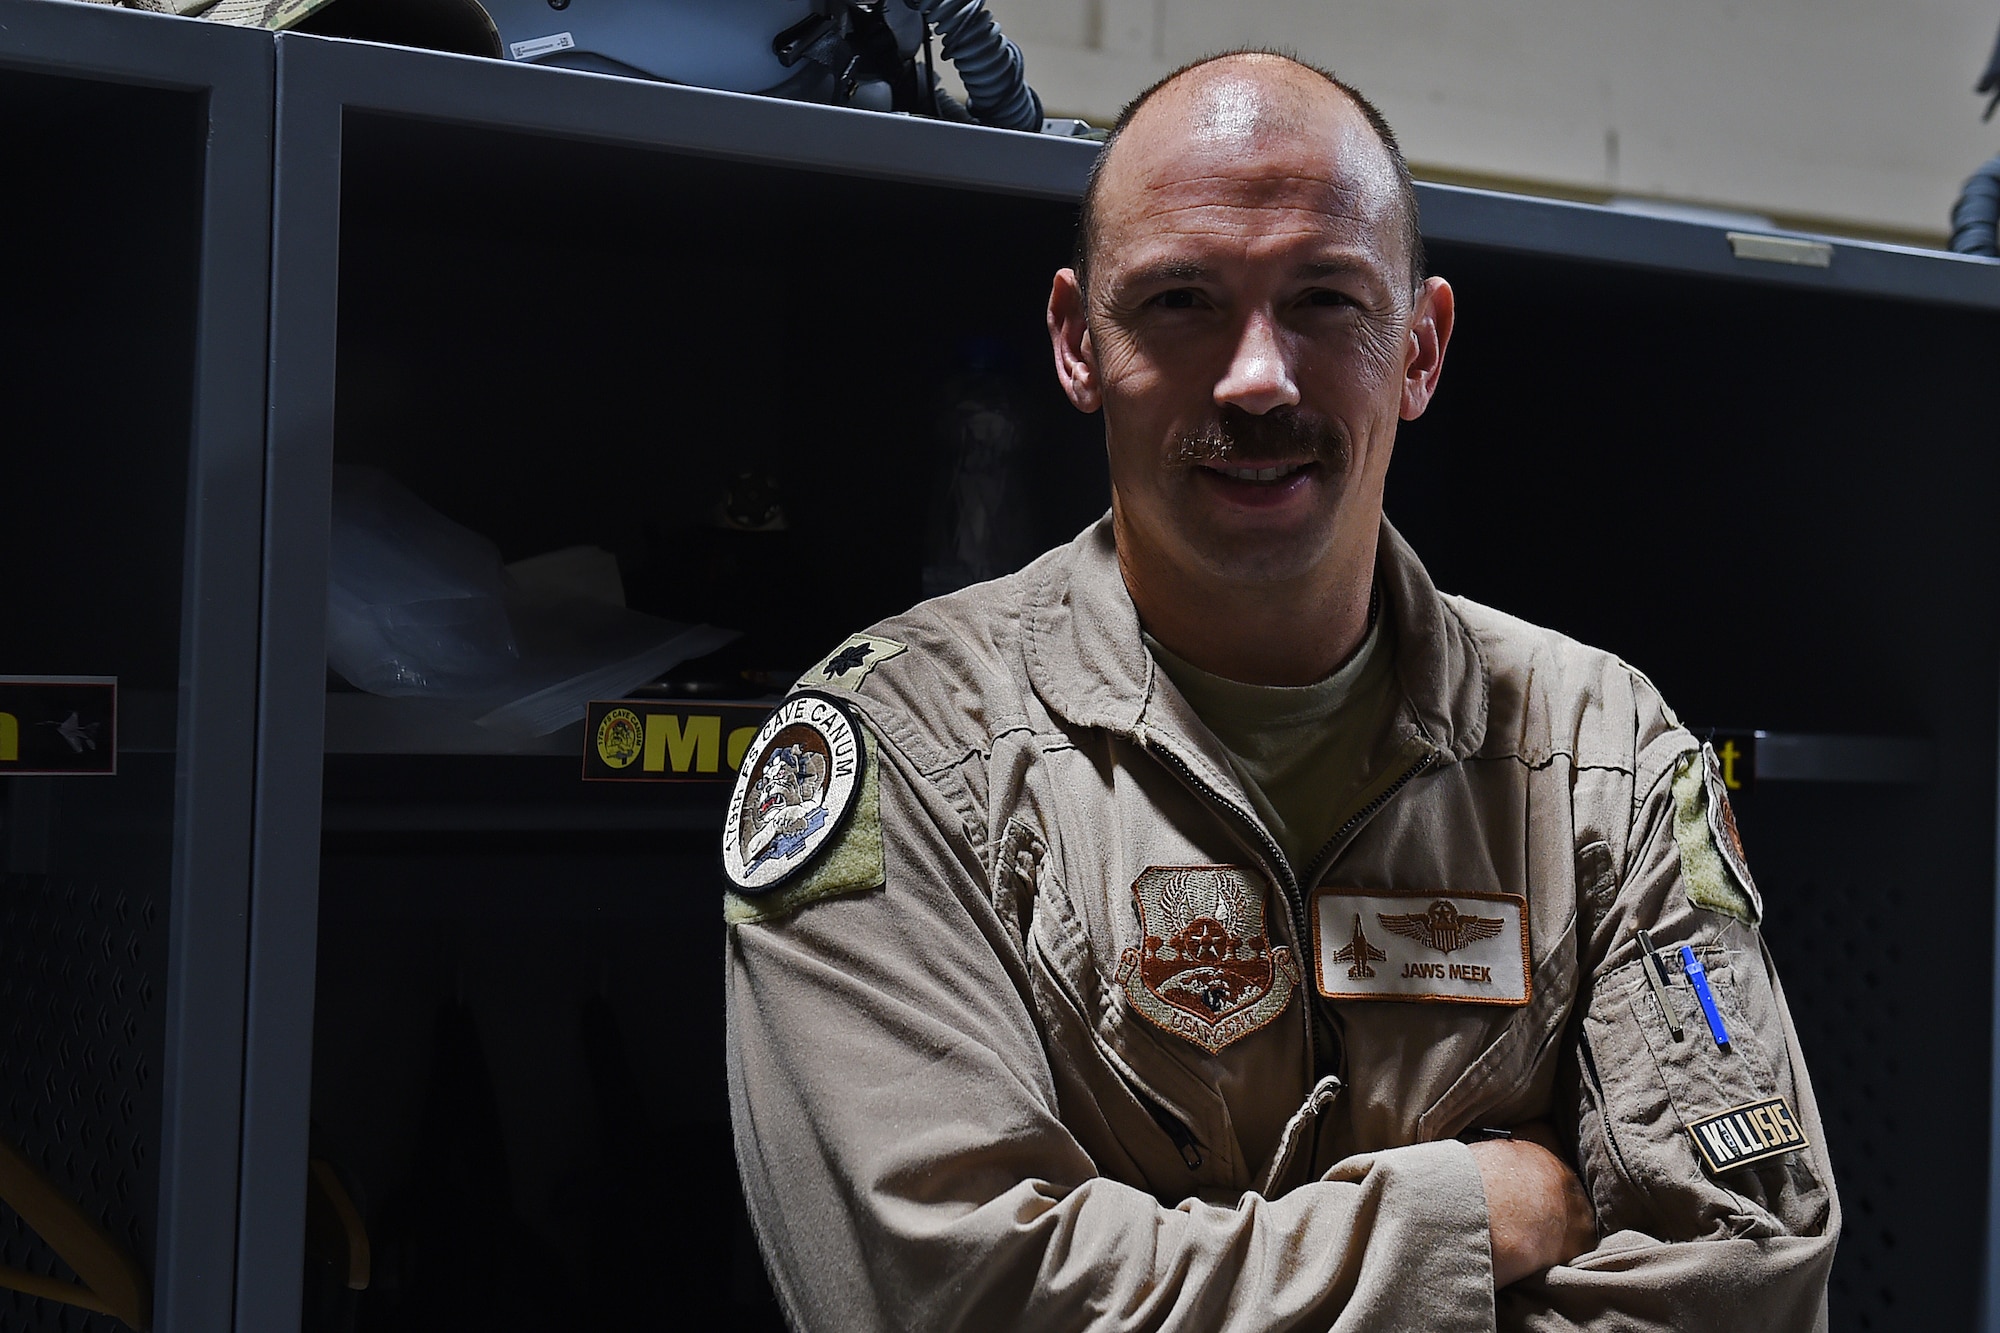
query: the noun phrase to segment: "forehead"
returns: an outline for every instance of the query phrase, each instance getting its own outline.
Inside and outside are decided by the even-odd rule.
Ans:
[[[1118,258],[1151,237],[1193,239],[1249,229],[1279,236],[1325,235],[1388,257],[1399,251],[1402,226],[1398,177],[1388,154],[1356,106],[1339,90],[1312,76],[1313,87],[1291,77],[1219,72],[1186,89],[1170,86],[1139,112],[1115,144],[1098,188],[1097,250]]]

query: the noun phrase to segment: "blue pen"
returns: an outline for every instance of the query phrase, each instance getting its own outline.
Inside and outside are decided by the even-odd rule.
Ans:
[[[1679,951],[1685,974],[1696,995],[1718,1047],[1726,1050],[1731,1042],[1707,979],[1705,969],[1690,946],[1682,945]]]

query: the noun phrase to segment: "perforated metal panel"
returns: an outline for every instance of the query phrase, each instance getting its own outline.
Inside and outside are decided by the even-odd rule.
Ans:
[[[154,1246],[160,1120],[161,996],[165,927],[161,905],[151,893],[122,888],[100,876],[9,873],[0,876],[0,1130],[151,1271]],[[124,1329],[115,1319],[17,1293],[0,1290],[0,1327],[11,1333]],[[0,1263],[66,1279],[74,1275],[12,1210],[0,1204]]]
[[[1794,885],[1801,910],[1786,911],[1778,948],[1788,960],[1783,977],[1817,1087],[1845,1211],[1845,1228],[1831,1285],[1835,1327],[1854,1329],[1897,1328],[1893,1277],[1894,1220],[1914,1202],[1908,1191],[1919,1183],[1884,1167],[1877,1143],[1896,1139],[1901,1062],[1893,1048],[1903,1009],[1897,989],[1884,985],[1886,969],[1901,962],[1902,947],[1885,928],[1901,895],[1894,884],[1885,885],[1881,901],[1869,901],[1852,881],[1832,880]],[[1882,956],[1864,957],[1870,939],[1876,941]]]
[[[1844,1228],[1831,1281],[1831,1325],[1837,1331],[1971,1326],[1985,1181],[1986,1068],[1989,918],[1977,897],[1978,880],[1955,871],[1929,829],[1937,791],[1805,786],[1758,790],[1745,833],[1768,907],[1765,930],[1814,1080],[1844,1211]]]

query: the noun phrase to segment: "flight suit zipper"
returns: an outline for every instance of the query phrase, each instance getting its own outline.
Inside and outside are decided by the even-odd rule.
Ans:
[[[1314,952],[1308,929],[1307,908],[1301,886],[1281,848],[1258,820],[1204,781],[1173,750],[1148,743],[1144,748],[1165,762],[1192,789],[1234,816],[1268,855],[1265,870],[1278,880],[1285,898],[1306,997],[1301,1003],[1306,1035],[1310,1069],[1316,1077],[1320,1068],[1316,1027],[1310,997],[1317,991]],[[1406,786],[1436,763],[1441,751],[1431,748],[1413,765],[1345,821],[1312,862],[1315,875],[1322,873],[1341,845]]]
[[[1140,1099],[1156,1123],[1174,1144],[1183,1162],[1190,1171],[1199,1170],[1204,1162],[1200,1142],[1189,1127],[1176,1115],[1150,1096],[1140,1092]]]
[[[1277,1197],[1277,1191],[1310,1137],[1316,1136],[1319,1120],[1333,1103],[1344,1086],[1342,1079],[1335,1075],[1326,1075],[1317,1082],[1301,1106],[1288,1121],[1280,1137],[1279,1145],[1257,1188],[1257,1193],[1266,1198]]]
[[[1339,847],[1401,790],[1435,764],[1440,752],[1432,747],[1414,765],[1352,815],[1331,837],[1312,861],[1305,883],[1317,884]]]
[[[1155,747],[1149,743],[1144,747],[1168,765],[1189,787],[1215,805],[1236,816],[1237,822],[1252,835],[1252,841],[1260,845],[1266,854],[1265,871],[1278,881],[1284,897],[1302,967],[1306,965],[1310,952],[1304,933],[1305,916],[1295,878],[1281,848],[1257,820],[1204,781],[1182,760],[1169,749]],[[1318,1070],[1318,1046],[1310,1005],[1302,1002],[1310,1070]]]
[[[1334,833],[1313,859],[1303,883],[1316,886],[1347,841],[1398,793],[1437,763],[1440,751],[1433,747],[1426,750],[1413,765],[1351,815]],[[1312,948],[1304,943],[1307,937],[1301,933],[1302,967],[1305,980],[1306,1005],[1310,1010],[1312,997],[1317,994],[1317,964]],[[1301,888],[1299,915],[1303,921],[1309,916],[1310,905],[1305,900],[1305,891]],[[1341,1038],[1336,1015],[1328,1013],[1327,1021],[1336,1038]],[[1344,1043],[1342,1039],[1338,1071],[1345,1075]],[[1319,1068],[1316,1062],[1312,1071],[1318,1075]]]
[[[1627,1189],[1641,1195],[1650,1195],[1650,1191],[1641,1185],[1626,1159],[1607,1108],[1608,1100],[1587,1031],[1579,1029],[1577,1035],[1579,1062],[1611,1161]]]

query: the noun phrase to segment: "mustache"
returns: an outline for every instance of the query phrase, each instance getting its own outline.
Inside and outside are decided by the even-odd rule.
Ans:
[[[1351,451],[1344,433],[1326,418],[1287,405],[1257,416],[1234,406],[1224,406],[1216,419],[1174,435],[1167,460],[1175,465],[1242,464],[1303,458],[1323,464],[1329,472],[1338,475],[1348,469]]]

